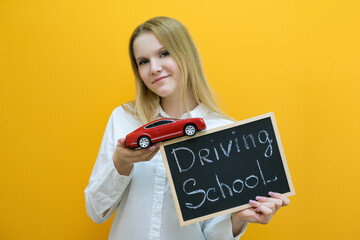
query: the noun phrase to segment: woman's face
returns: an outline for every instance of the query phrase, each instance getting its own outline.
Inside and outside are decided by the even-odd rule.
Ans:
[[[143,81],[148,88],[159,96],[163,98],[178,96],[180,89],[180,73],[177,65],[174,59],[173,59],[165,48],[152,33],[143,33],[136,38],[133,43],[133,49],[139,73]]]

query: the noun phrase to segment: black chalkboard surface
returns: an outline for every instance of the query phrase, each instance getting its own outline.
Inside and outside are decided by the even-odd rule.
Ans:
[[[182,137],[165,142],[160,148],[178,215],[181,226],[204,220],[250,207],[249,200],[259,196],[267,196],[269,191],[278,192],[288,196],[295,194],[273,113],[270,113],[235,123],[222,127],[197,133],[194,137]]]

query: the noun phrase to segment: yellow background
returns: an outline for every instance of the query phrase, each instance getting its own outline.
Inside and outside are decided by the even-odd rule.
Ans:
[[[360,135],[360,16],[360,2],[356,0],[319,1],[263,0],[199,1],[195,0],[167,1],[163,0],[143,1],[88,0],[40,1],[0,0],[0,129],[1,133],[0,198],[0,239],[107,239],[112,220],[100,225],[95,224],[86,215],[83,191],[87,185],[108,118],[115,107],[134,98],[134,83],[127,52],[128,38],[135,26],[153,16],[164,15],[176,18],[187,26],[198,46],[208,80],[218,94],[227,113],[239,120],[274,111],[296,193],[291,199],[291,205],[279,211],[268,225],[249,225],[244,239],[355,239],[360,237],[359,219]]]

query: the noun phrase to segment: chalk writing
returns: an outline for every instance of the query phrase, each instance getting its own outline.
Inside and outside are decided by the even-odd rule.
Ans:
[[[233,197],[235,194],[241,194],[245,187],[252,189],[257,187],[259,183],[259,177],[253,174],[252,174],[245,178],[245,181],[241,179],[236,179],[231,182],[233,183],[225,183],[220,180],[219,176],[215,172],[214,176],[216,180],[217,185],[215,187],[211,187],[206,190],[200,188],[193,190],[188,190],[192,187],[198,187],[195,178],[191,178],[186,180],[183,184],[183,190],[187,195],[191,195],[198,194],[200,195],[202,199],[199,203],[194,203],[186,202],[186,207],[192,209],[196,209],[202,206],[206,201],[214,202],[218,201],[221,196],[224,200],[228,197]],[[267,180],[264,177],[263,171],[258,160],[256,160],[257,165],[260,176],[264,185],[277,180],[276,175],[273,179]],[[212,193],[212,197],[209,197],[210,190]],[[236,187],[236,185],[240,185],[240,187]]]
[[[235,154],[241,152],[241,146],[238,137],[235,137],[234,139],[235,145],[235,149],[233,146],[233,140],[228,140],[226,144],[223,144],[223,142],[220,142],[218,147],[214,145],[212,148],[210,147],[200,149],[196,154],[192,149],[185,147],[180,147],[172,149],[171,153],[174,157],[178,167],[179,172],[189,171],[194,165],[196,161],[196,156],[198,156],[198,160],[201,166],[203,166],[206,164],[211,164],[214,160],[218,161],[224,157],[229,158],[231,154]],[[272,145],[273,141],[269,136],[269,133],[265,130],[261,130],[257,135],[257,139],[252,135],[254,134],[242,135],[242,140],[244,150],[251,150],[257,148],[256,141],[257,140],[259,144],[266,145],[266,149],[263,155],[268,158],[272,155],[273,147]],[[188,153],[185,157],[180,158],[177,156],[178,152],[183,152],[184,155],[184,151]],[[211,149],[214,151],[215,159],[210,158]],[[219,155],[217,148],[221,149],[222,156]],[[211,138],[210,143],[215,142]],[[237,133],[233,131],[232,134]]]
[[[286,171],[286,167],[283,163],[284,156],[278,138],[276,126],[273,122],[273,116],[270,114],[250,120],[202,133],[194,137],[181,139],[167,142],[160,148],[164,161],[175,204],[181,225],[185,225],[192,222],[207,219],[224,212],[229,213],[235,209],[243,209],[250,199],[255,199],[256,196],[266,196],[269,191],[288,193],[292,191],[288,181],[289,177]]]

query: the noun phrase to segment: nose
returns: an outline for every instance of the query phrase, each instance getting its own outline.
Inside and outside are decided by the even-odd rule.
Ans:
[[[156,59],[152,59],[150,63],[151,65],[151,73],[153,74],[157,74],[162,71],[162,65],[160,61]]]

